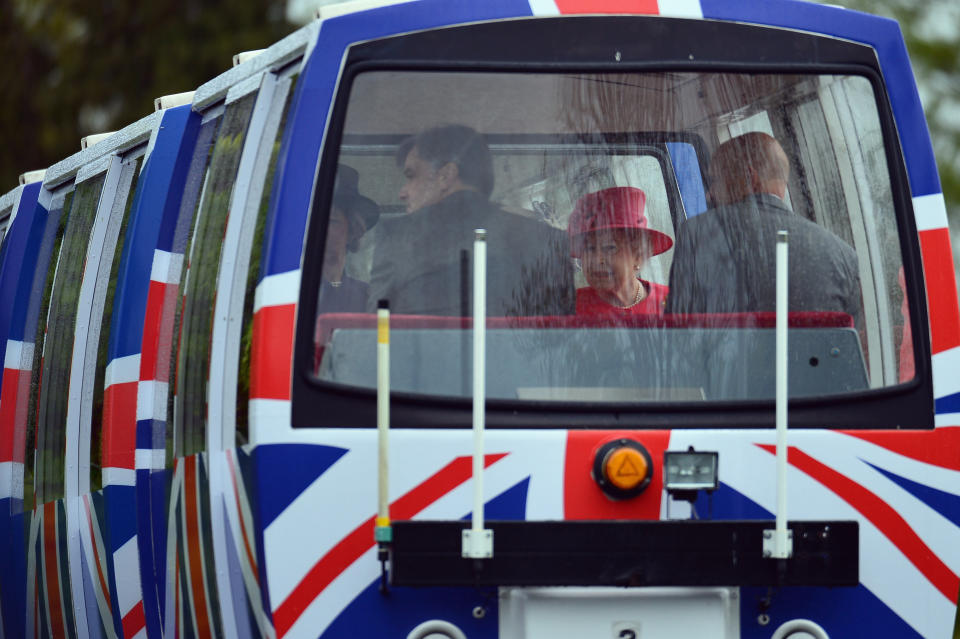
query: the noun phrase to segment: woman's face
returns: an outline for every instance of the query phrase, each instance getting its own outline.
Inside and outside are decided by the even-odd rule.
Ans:
[[[637,270],[644,261],[640,251],[636,250],[626,233],[614,230],[602,230],[586,234],[581,255],[581,263],[584,275],[589,285],[598,291],[617,291],[628,287],[633,290]]]

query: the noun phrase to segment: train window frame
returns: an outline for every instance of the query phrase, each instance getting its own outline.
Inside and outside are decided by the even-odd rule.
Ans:
[[[183,292],[188,272],[188,263],[197,216],[215,141],[222,121],[223,108],[221,104],[212,107],[204,115],[191,156],[177,217],[173,245],[179,258],[170,260],[165,278],[176,283],[175,287],[169,287],[173,294],[173,300],[163,305],[162,316],[158,323],[162,326],[170,325],[171,342],[158,352],[156,365],[157,376],[165,377],[168,381],[163,402],[166,418],[165,425],[165,468],[170,470],[181,451],[175,421],[177,398],[177,369],[180,344],[180,330],[183,301]],[[182,254],[176,251],[177,247],[182,247]]]
[[[291,400],[292,427],[372,427],[376,422],[373,390],[317,381],[312,375],[313,315],[321,265],[307,247],[322,245],[351,86],[358,74],[373,70],[532,72],[674,71],[825,74],[863,76],[871,85],[877,108],[906,283],[910,323],[916,328],[913,337],[915,377],[901,384],[843,394],[789,400],[792,428],[933,428],[931,354],[919,244],[904,161],[875,51],[868,45],[819,35],[745,24],[661,18],[564,17],[545,20],[510,20],[433,30],[369,41],[349,47],[335,94],[324,147],[320,154],[304,253],[294,348]],[[487,400],[487,422],[491,428],[561,427],[714,428],[718,427],[767,428],[774,426],[773,400],[747,401],[668,402],[645,404],[584,404]],[[469,427],[469,400],[397,393],[391,397],[391,425],[398,427]],[[672,33],[672,38],[635,38],[641,23],[648,33]],[[557,44],[576,36],[577,49],[565,50]],[[765,51],[764,62],[756,62],[756,51]],[[723,46],[733,40],[738,47]]]
[[[204,185],[197,203],[197,210],[191,234],[189,251],[181,288],[183,301],[179,304],[176,375],[170,380],[176,380],[173,419],[175,457],[182,457],[200,453],[208,449],[210,427],[206,418],[209,399],[209,371],[211,364],[212,332],[215,321],[213,308],[202,305],[195,309],[198,277],[204,277],[202,285],[212,287],[214,300],[221,267],[222,245],[217,238],[222,239],[229,217],[229,208],[252,114],[255,107],[257,84],[248,83],[249,90],[239,92],[228,101],[212,144],[210,158],[204,177]],[[230,152],[224,141],[223,154],[234,153],[237,162],[232,166],[224,164],[229,176],[223,187],[229,186],[224,206],[220,209],[208,199],[216,196],[212,190],[211,175],[220,170],[218,144],[223,140],[224,128],[233,116],[238,118],[239,149]],[[188,400],[195,404],[202,403],[202,410],[194,410],[194,426],[186,426],[187,390],[194,395]],[[202,330],[191,330],[191,325],[184,321],[188,311],[196,311],[197,321],[207,321]],[[189,352],[191,344],[200,349],[204,356],[198,358]],[[217,248],[215,252],[205,250],[207,241],[214,242]],[[211,272],[202,274],[197,271],[202,262]],[[210,232],[210,222],[221,232]],[[193,370],[189,374],[186,367],[193,365]],[[191,432],[188,445],[187,429]],[[207,219],[215,213],[216,219]]]
[[[36,498],[39,504],[65,498],[72,483],[67,477],[68,438],[70,427],[70,386],[81,291],[90,240],[107,184],[108,170],[91,172],[75,183],[75,188],[69,211],[65,211],[66,217],[62,241],[58,250],[44,331],[45,337],[41,352],[40,386],[37,399],[37,413],[35,481]],[[52,449],[60,443],[59,455]],[[52,357],[58,352],[64,357]],[[61,379],[54,378],[55,371]],[[56,352],[50,349],[62,349]]]
[[[116,173],[117,184],[107,213],[106,228],[101,250],[95,253],[99,258],[92,295],[90,319],[83,362],[81,405],[79,419],[79,493],[84,494],[102,490],[102,458],[103,410],[106,392],[108,346],[113,319],[113,304],[124,246],[126,242],[132,208],[144,163],[147,157],[147,143],[143,142],[115,155],[110,170]]]
[[[252,216],[248,249],[242,253],[242,259],[247,263],[245,268],[238,267],[237,276],[245,279],[237,284],[243,287],[238,290],[238,307],[233,307],[240,317],[239,332],[227,347],[235,350],[237,376],[230,390],[233,397],[233,419],[223,420],[225,430],[222,434],[224,445],[244,446],[250,442],[250,388],[253,326],[254,320],[255,290],[261,274],[265,235],[270,203],[275,196],[274,187],[284,142],[289,136],[288,126],[298,83],[300,79],[302,59],[298,58],[271,72],[277,86],[272,97],[272,105],[280,104],[279,113],[272,107],[269,118],[277,118],[273,138],[268,141],[265,134],[258,152],[267,156],[257,159],[265,162],[257,168],[267,171],[259,187],[260,197],[254,198],[253,211],[247,212]],[[225,396],[224,401],[225,411],[230,411],[229,400]]]

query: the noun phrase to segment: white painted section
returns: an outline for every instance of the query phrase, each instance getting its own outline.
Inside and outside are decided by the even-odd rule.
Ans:
[[[960,392],[960,347],[955,347],[932,355],[933,385],[934,398],[940,398]]]
[[[154,380],[140,381],[137,388],[137,399],[136,420],[142,420],[152,419],[160,421],[166,421],[168,383]]]
[[[699,0],[658,0],[660,15],[672,17],[703,19],[702,9]]]
[[[24,342],[17,340],[8,340],[5,355],[4,368],[22,371],[28,371],[32,369],[32,363],[34,352],[34,344],[30,342]]]
[[[138,603],[142,601],[139,579],[139,564],[137,546],[137,537],[134,536],[113,553],[114,564],[116,568],[117,598],[119,610],[121,618],[127,614]]]
[[[501,588],[499,592],[499,638],[504,639],[521,639],[532,637],[666,637],[681,639],[707,637],[719,639],[740,639],[739,588],[677,588],[552,587],[548,588]]]
[[[133,355],[116,358],[107,364],[105,375],[105,388],[115,384],[135,382],[139,380],[140,360],[140,354]]]
[[[293,430],[291,426],[291,404],[289,400],[260,399],[251,399],[249,403],[249,431],[250,443],[256,445],[272,443],[282,443],[290,441]]]
[[[175,284],[179,285],[184,255],[177,253],[172,253],[158,249],[154,251],[154,256],[151,268],[151,281],[167,284]]]
[[[209,450],[207,456],[209,479],[212,542],[214,555],[215,576],[223,636],[228,637],[238,637],[238,632],[232,591],[228,557],[227,536],[225,528],[227,522],[222,515],[226,503],[234,498],[229,475],[228,460],[224,450]],[[209,605],[217,605],[212,600]]]
[[[104,486],[127,486],[131,487],[135,486],[136,473],[134,469],[130,469],[114,467],[104,467],[102,470],[102,482]]]
[[[303,432],[326,439],[327,444],[348,448],[348,452],[300,495],[265,531],[265,557],[268,582],[274,609],[284,601],[317,561],[354,530],[376,514],[376,476],[377,444],[375,430],[317,429]],[[566,431],[545,431],[492,431],[487,434],[487,454],[509,453],[485,470],[484,495],[487,501],[528,478],[527,519],[563,519],[563,473],[566,448]],[[458,456],[469,470],[472,442],[470,431],[405,430],[392,433],[390,444],[390,492],[395,501],[428,479]],[[370,536],[371,550],[334,580],[310,606],[294,627],[301,630],[288,636],[317,635],[332,622],[340,610],[380,573]],[[469,479],[418,514],[417,519],[459,519],[471,511],[473,484]],[[321,513],[337,513],[337,518],[324,519],[324,526],[304,530],[303,517],[315,518]],[[288,548],[297,548],[296,558],[291,556]]]
[[[552,16],[561,14],[554,0],[529,0],[529,5],[534,16]]]
[[[138,448],[135,452],[135,468],[138,470],[163,470],[165,467],[165,455],[166,451],[163,449],[142,449]]]
[[[934,230],[948,227],[948,221],[944,197],[942,193],[938,193],[924,196],[914,197],[913,202],[916,226],[918,231]]]
[[[0,499],[12,498],[23,499],[23,463],[12,461],[0,462]],[[15,480],[19,476],[19,481]]]
[[[263,279],[256,288],[254,306],[254,313],[265,307],[294,304],[298,301],[300,284],[300,269],[284,273],[268,276]]]

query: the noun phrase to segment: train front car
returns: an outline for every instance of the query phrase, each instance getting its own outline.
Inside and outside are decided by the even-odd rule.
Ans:
[[[261,376],[264,393],[252,401],[259,495],[284,495],[261,508],[267,587],[277,636],[399,635],[408,637],[717,636],[945,636],[953,626],[957,597],[957,447],[954,356],[959,337],[943,200],[902,37],[895,22],[805,3],[659,3],[660,15],[621,15],[619,4],[549,5],[477,7],[446,3],[409,3],[324,20],[294,108],[291,138],[260,288],[263,323],[290,325],[282,313],[298,303],[290,401],[275,376]],[[788,520],[794,541],[789,559],[775,560],[762,540],[776,513],[773,296],[775,236],[772,219],[790,231]],[[487,230],[486,429],[483,487],[493,557],[476,559],[460,540],[472,512],[472,239],[477,226]],[[378,510],[376,303],[385,297],[390,309],[389,520]],[[599,268],[593,238],[644,237],[636,299],[614,298],[616,240]],[[736,177],[756,191],[766,163],[776,164],[783,187],[776,203],[730,213],[765,196],[721,193]],[[277,331],[254,336],[254,371],[283,369]],[[711,466],[717,474],[685,489],[684,478]],[[289,407],[293,429],[281,435],[276,426]],[[312,200],[303,174],[317,161]],[[286,447],[300,442],[294,465]],[[741,145],[734,161],[721,157]]]

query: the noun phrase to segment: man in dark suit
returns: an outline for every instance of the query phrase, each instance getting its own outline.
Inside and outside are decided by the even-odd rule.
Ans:
[[[453,125],[428,129],[402,144],[396,157],[405,179],[399,198],[406,204],[408,216],[382,221],[372,265],[368,309],[372,310],[380,299],[388,299],[392,313],[453,316],[472,315],[472,271],[474,230],[480,228],[487,230],[487,315],[494,316],[572,314],[575,297],[567,240],[563,232],[533,219],[506,212],[488,202],[493,189],[493,165],[489,149],[479,134],[467,126]]]
[[[789,311],[840,311],[848,313],[861,327],[862,305],[857,255],[849,245],[819,225],[793,213],[784,203],[789,169],[788,158],[778,141],[765,133],[753,132],[731,139],[718,147],[709,170],[709,197],[713,209],[687,220],[677,234],[666,308],[667,313],[725,313],[775,310],[777,232],[785,229],[789,234]]]

